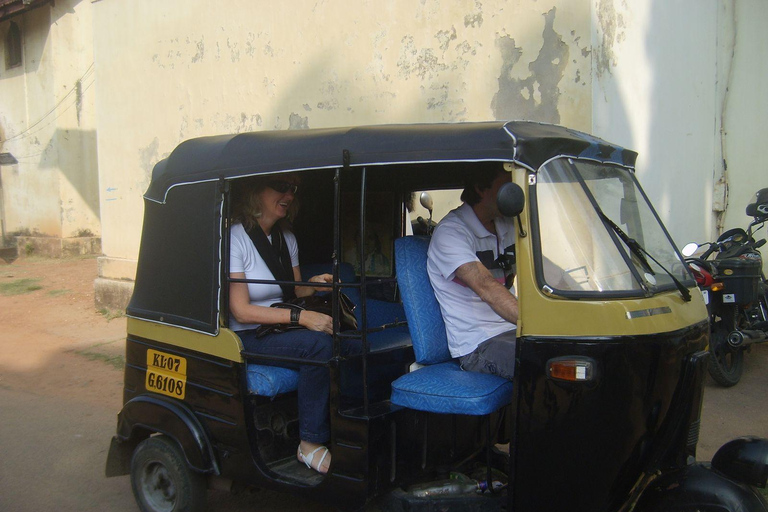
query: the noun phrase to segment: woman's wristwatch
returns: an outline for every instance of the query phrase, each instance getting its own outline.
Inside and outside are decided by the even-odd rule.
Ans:
[[[293,326],[297,326],[299,325],[299,321],[301,310],[296,308],[292,308],[290,311],[290,324]]]

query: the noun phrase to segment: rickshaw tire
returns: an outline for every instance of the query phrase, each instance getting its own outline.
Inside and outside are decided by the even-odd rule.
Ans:
[[[135,499],[141,512],[203,512],[206,507],[207,482],[205,476],[191,469],[186,462],[184,454],[178,444],[167,436],[159,435],[147,438],[136,447],[131,459],[131,484]]]
[[[730,348],[727,341],[727,333],[721,329],[713,331],[710,342],[710,358],[708,366],[709,373],[718,384],[724,387],[731,387],[739,383],[742,376],[744,367],[744,348],[734,349]],[[729,365],[723,360],[726,355],[726,351],[730,354],[731,360]]]

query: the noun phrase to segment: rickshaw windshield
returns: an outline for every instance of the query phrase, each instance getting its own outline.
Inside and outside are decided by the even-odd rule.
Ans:
[[[612,292],[617,295],[633,296],[659,292],[674,288],[675,284],[667,269],[680,281],[686,281],[688,277],[683,264],[672,242],[630,171],[625,168],[593,162],[561,158],[548,163],[541,168],[537,176],[536,194],[540,248],[539,277],[543,284],[565,296]]]

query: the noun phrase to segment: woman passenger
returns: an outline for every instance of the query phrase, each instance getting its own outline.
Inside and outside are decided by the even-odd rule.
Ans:
[[[298,209],[297,195],[299,180],[297,175],[279,175],[256,179],[233,201],[233,225],[230,231],[230,277],[236,279],[285,280],[301,281],[297,243],[294,235],[289,229],[289,220],[295,217]],[[230,286],[230,328],[237,331],[247,351],[265,355],[289,357],[324,362],[332,358],[332,318],[324,314],[305,310],[298,313],[287,309],[268,307],[273,303],[288,300],[294,296],[307,296],[324,289],[307,286],[241,283],[232,282]],[[324,444],[330,439],[329,416],[330,377],[328,367],[275,362],[276,365],[299,369],[298,394],[300,442],[297,453],[298,460],[321,473],[327,473],[332,457]],[[256,337],[256,328],[268,324],[297,324],[304,328]],[[308,279],[315,283],[331,283],[331,274],[321,274]],[[275,276],[261,255],[266,251],[273,267],[279,265],[281,276]],[[254,239],[260,243],[261,253],[254,244]]]

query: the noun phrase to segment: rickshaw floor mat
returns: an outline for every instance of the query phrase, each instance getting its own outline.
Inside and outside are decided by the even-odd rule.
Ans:
[[[296,460],[295,451],[293,456],[278,460],[268,464],[269,469],[283,477],[289,479],[299,482],[305,485],[313,486],[319,483],[323,480],[324,476],[313,469],[307,468],[305,464]]]
[[[402,489],[396,489],[377,502],[378,507],[381,512],[460,512],[496,512],[504,510],[507,500],[507,495],[506,491],[495,493],[447,495],[439,495],[427,497],[418,497]]]

